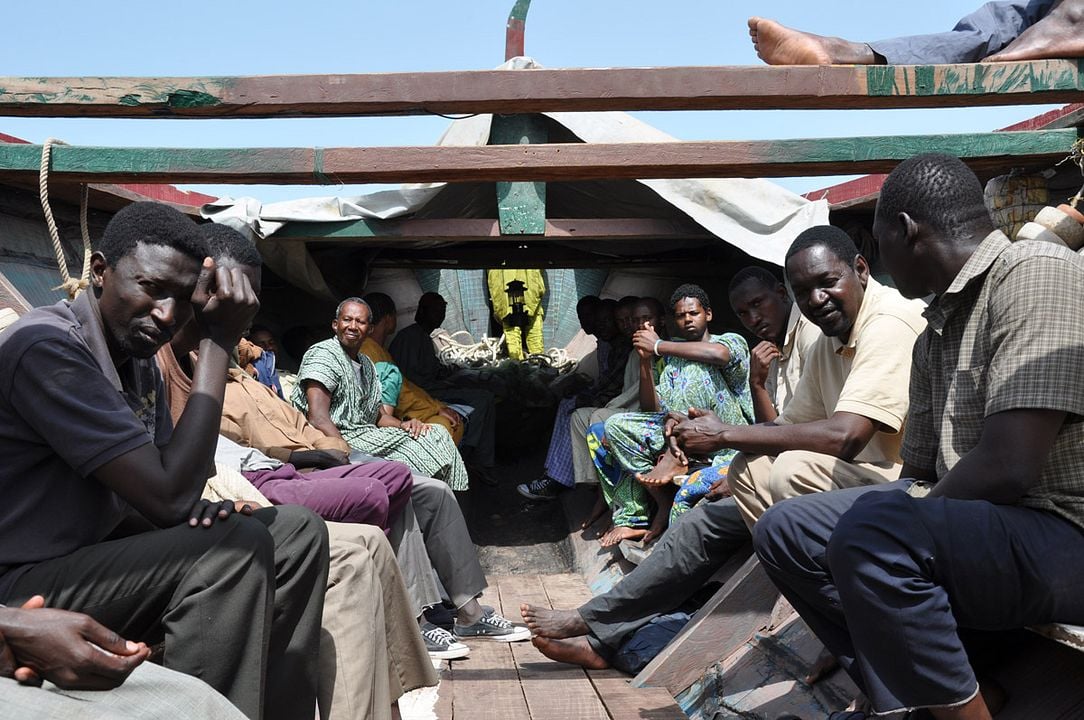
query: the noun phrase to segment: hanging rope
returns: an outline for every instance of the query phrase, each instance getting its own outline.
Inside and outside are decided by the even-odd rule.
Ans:
[[[1084,174],[1084,140],[1078,139],[1073,145],[1069,156],[1056,164],[1058,167],[1066,162],[1071,162],[1077,165],[1080,169],[1082,174]],[[1084,201],[1084,186],[1081,190],[1067,201],[1070,206],[1076,209],[1078,204]]]
[[[74,278],[70,275],[59,233],[50,205],[48,193],[48,177],[51,164],[51,151],[54,144],[66,144],[54,138],[47,138],[43,144],[39,176],[39,196],[63,284],[53,289],[63,289],[68,293],[69,299],[73,299],[89,285],[91,246],[88,222],[88,189],[85,184],[81,186],[80,207],[80,226],[84,252],[81,272],[78,278]]]

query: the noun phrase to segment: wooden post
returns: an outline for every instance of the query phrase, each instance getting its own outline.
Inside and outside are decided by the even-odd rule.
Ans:
[[[546,231],[546,183],[541,181],[528,182],[496,182],[500,228],[502,234],[542,235]],[[525,145],[545,143],[549,137],[542,117],[535,115],[515,115],[509,116],[495,115],[492,119],[490,145]]]
[[[525,54],[525,29],[526,17],[529,10],[531,0],[516,0],[515,4],[508,17],[506,32],[506,46],[505,57],[506,61]]]

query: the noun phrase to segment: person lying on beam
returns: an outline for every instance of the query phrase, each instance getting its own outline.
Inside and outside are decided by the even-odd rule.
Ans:
[[[1084,0],[1008,0],[988,3],[959,21],[952,30],[935,34],[901,37],[866,43],[805,32],[787,27],[773,20],[753,16],[748,22],[751,39],[758,56],[766,63],[775,65],[882,64],[897,65],[996,62],[1084,57]]]

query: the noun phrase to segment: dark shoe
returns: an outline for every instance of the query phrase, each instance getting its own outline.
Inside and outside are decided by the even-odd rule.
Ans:
[[[470,648],[456,639],[451,633],[437,626],[426,623],[422,627],[422,634],[429,656],[438,659],[456,659],[465,657],[470,654]]]
[[[515,642],[527,640],[532,636],[527,627],[514,624],[499,614],[492,607],[484,606],[484,613],[478,621],[471,625],[464,626],[457,623],[454,628],[455,636],[459,638],[484,639],[494,640],[502,642]]]
[[[517,491],[523,496],[531,500],[547,501],[556,499],[566,488],[551,478],[544,476],[528,484],[521,484],[517,485]]]

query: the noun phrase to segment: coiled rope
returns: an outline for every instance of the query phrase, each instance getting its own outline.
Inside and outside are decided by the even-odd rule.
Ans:
[[[88,188],[86,184],[81,185],[80,202],[80,226],[84,252],[81,272],[78,278],[74,278],[70,275],[59,233],[50,205],[48,191],[48,178],[51,165],[51,153],[53,145],[66,143],[51,137],[46,139],[42,146],[42,153],[39,171],[39,197],[62,280],[62,284],[52,289],[63,289],[68,293],[69,299],[73,299],[89,285],[91,246],[88,222]]]

